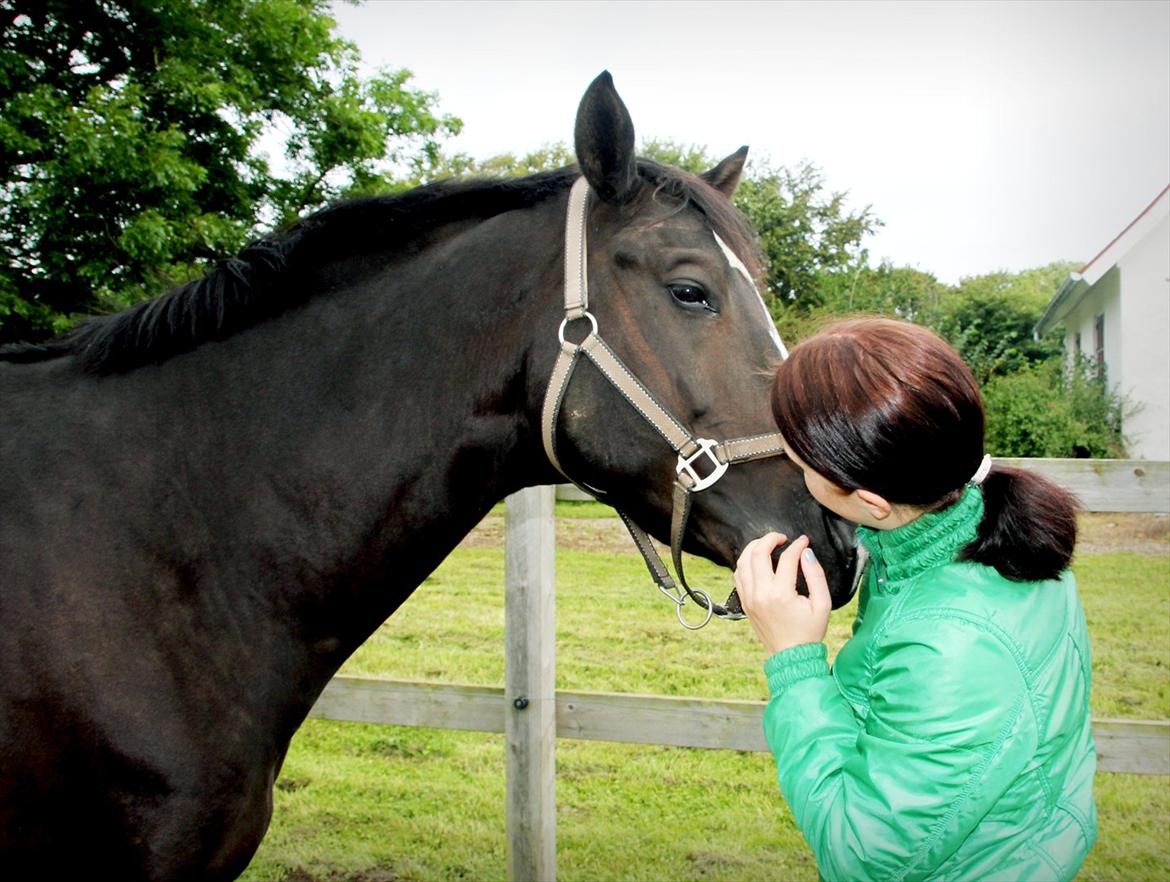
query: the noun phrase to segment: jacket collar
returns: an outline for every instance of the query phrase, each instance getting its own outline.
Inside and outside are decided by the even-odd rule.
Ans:
[[[859,538],[871,555],[879,575],[879,583],[886,587],[915,577],[925,570],[954,561],[961,549],[975,539],[984,509],[981,489],[975,486],[967,486],[959,500],[944,510],[924,514],[903,526],[890,530],[877,530],[863,526],[856,528]]]

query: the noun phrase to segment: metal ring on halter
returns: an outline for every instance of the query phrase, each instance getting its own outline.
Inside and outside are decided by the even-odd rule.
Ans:
[[[558,335],[559,341],[563,346],[566,342],[564,332],[568,323],[579,318],[586,318],[591,322],[592,328],[591,334],[595,336],[598,332],[598,325],[596,319],[591,313],[586,310],[581,316],[573,317],[566,316],[562,321],[558,330]]]
[[[676,614],[679,621],[682,626],[690,630],[698,630],[706,626],[712,618],[714,610],[714,605],[709,596],[705,592],[700,589],[694,589],[692,593],[695,596],[701,597],[706,609],[706,614],[704,618],[700,623],[692,625],[686,621],[682,612],[684,603],[680,601],[676,607]]]

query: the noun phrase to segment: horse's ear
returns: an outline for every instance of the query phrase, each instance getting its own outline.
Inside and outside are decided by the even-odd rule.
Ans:
[[[628,110],[617,93],[609,71],[603,71],[588,87],[579,105],[575,126],[575,147],[578,163],[592,190],[604,201],[619,204],[629,201],[639,188],[634,149],[634,128]]]
[[[730,199],[739,184],[746,161],[749,149],[746,145],[721,161],[714,167],[701,175],[705,181]]]

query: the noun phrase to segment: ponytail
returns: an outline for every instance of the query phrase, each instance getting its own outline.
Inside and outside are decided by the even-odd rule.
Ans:
[[[981,484],[984,501],[984,513],[976,539],[962,550],[959,559],[992,566],[1006,579],[1023,582],[1055,579],[1068,567],[1075,546],[1077,529],[1076,513],[1079,507],[1073,495],[1041,475],[1022,469],[994,466]]]

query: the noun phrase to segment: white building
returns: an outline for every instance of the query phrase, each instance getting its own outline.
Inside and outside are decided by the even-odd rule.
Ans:
[[[1123,429],[1130,458],[1170,461],[1170,185],[1102,251],[1077,272],[1071,273],[1047,307],[1035,330],[1040,335],[1063,323],[1066,329],[1065,349],[1070,358],[1080,354],[1094,360],[1113,390],[1126,397],[1137,410],[1124,418]]]

